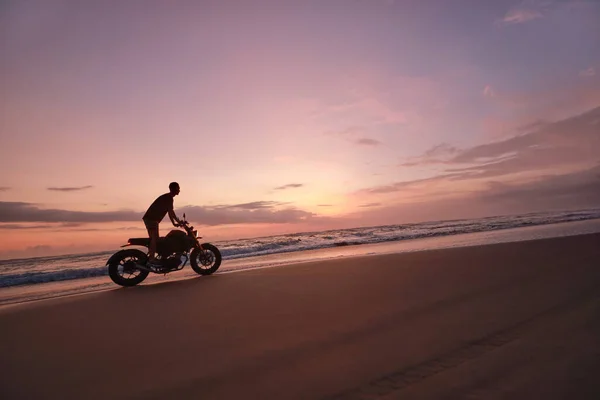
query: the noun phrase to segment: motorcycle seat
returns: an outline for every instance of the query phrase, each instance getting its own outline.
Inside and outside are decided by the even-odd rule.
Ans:
[[[128,239],[128,244],[132,245],[145,246],[149,246],[150,240],[147,236],[146,238],[132,238]],[[158,242],[159,243],[160,243],[166,239],[168,239],[165,237],[159,237]]]

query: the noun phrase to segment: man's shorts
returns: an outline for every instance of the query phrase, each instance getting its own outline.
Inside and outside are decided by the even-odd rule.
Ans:
[[[146,227],[149,233],[152,231],[153,231],[157,232],[159,227],[159,222],[155,221],[143,220]]]

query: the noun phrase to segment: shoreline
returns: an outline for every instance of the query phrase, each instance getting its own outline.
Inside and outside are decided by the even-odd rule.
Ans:
[[[600,232],[600,219],[568,222],[472,233],[466,233],[443,236],[377,243],[280,253],[226,260],[217,274],[224,274],[266,268],[280,267],[294,264],[365,255],[390,254],[461,247],[468,247],[498,243],[515,242],[586,234]],[[65,296],[70,296],[109,290],[119,288],[104,274],[96,277],[53,281],[35,284],[11,286],[0,288],[0,308],[25,303],[48,300]],[[191,271],[188,264],[183,270],[163,276],[152,274],[142,285],[155,284],[197,278],[198,276]]]

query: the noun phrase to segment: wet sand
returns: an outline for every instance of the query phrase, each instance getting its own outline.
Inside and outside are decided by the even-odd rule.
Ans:
[[[356,257],[248,271],[49,300],[0,309],[1,399],[115,399],[119,398],[184,399],[472,399],[597,399],[600,393],[600,234],[403,254]]]

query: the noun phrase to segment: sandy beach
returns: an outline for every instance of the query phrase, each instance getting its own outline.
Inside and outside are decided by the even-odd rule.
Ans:
[[[600,397],[600,233],[571,237],[400,254],[357,257],[224,274],[23,304],[0,309],[1,398],[6,399],[435,399],[595,399]]]

